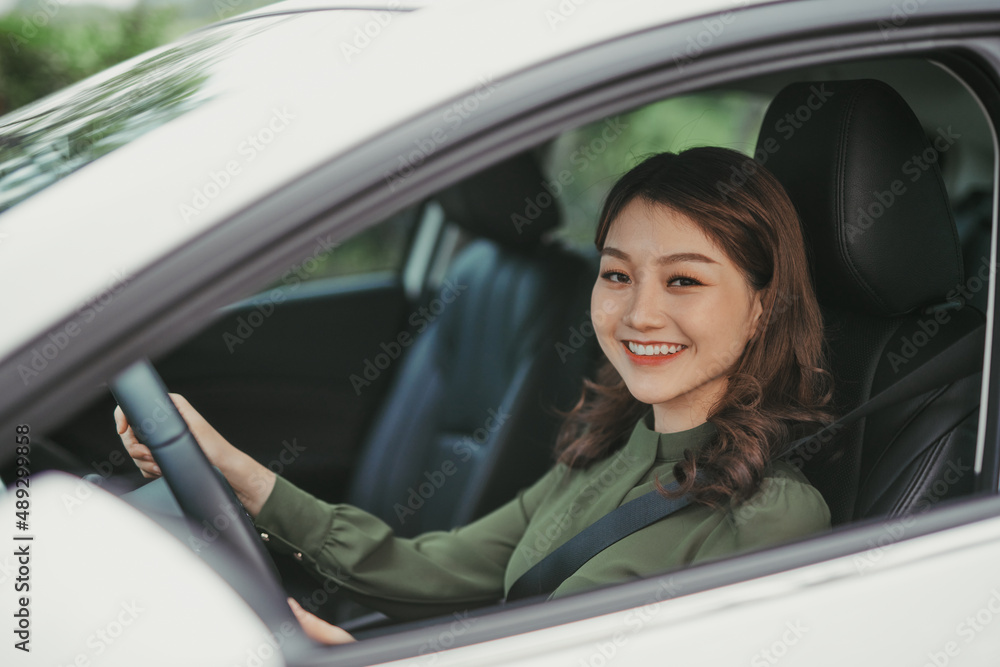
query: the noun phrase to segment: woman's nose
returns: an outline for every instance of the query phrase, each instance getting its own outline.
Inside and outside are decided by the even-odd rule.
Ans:
[[[655,329],[664,326],[667,317],[662,300],[657,292],[655,285],[637,285],[632,291],[631,297],[625,307],[622,319],[623,323],[639,331]]]

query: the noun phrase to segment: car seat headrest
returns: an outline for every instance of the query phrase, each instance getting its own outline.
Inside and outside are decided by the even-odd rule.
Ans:
[[[478,235],[484,236],[509,246],[532,246],[537,244],[545,233],[557,228],[561,222],[558,204],[534,156],[530,153],[522,153],[484,170],[441,192],[437,198],[444,210],[447,219]]]
[[[944,302],[962,280],[961,246],[937,160],[958,138],[950,126],[936,129],[930,139],[903,98],[887,84],[876,80],[797,82],[782,89],[767,109],[754,156],[780,180],[800,215],[810,252],[817,295],[821,304],[885,317],[901,315],[920,307]]]

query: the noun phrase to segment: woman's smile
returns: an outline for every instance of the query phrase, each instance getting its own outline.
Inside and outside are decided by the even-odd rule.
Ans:
[[[668,343],[626,340],[622,341],[627,353],[627,357],[635,364],[642,366],[651,365],[659,365],[667,363],[675,359],[688,347],[679,343]]]

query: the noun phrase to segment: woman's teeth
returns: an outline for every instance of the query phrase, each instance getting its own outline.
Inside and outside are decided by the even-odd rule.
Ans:
[[[629,349],[633,354],[641,356],[664,356],[673,354],[687,347],[683,345],[645,345],[639,344],[629,341],[627,345]]]

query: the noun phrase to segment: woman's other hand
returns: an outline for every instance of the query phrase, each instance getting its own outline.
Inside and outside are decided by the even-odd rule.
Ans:
[[[331,645],[348,643],[356,641],[348,632],[317,617],[303,608],[294,599],[289,597],[288,603],[307,636],[318,642]]]
[[[256,517],[274,486],[275,474],[238,449],[228,441],[198,413],[184,397],[170,392],[170,397],[194,437],[212,464],[218,467],[233,488],[239,499],[252,516]],[[120,406],[116,406],[114,415],[118,432],[126,449],[144,477],[152,479],[160,476],[161,472],[147,446],[139,442]]]
[[[218,433],[190,404],[182,395],[170,393],[170,398],[211,463],[221,469],[227,458],[232,456],[237,449]],[[155,463],[149,448],[137,439],[120,406],[116,406],[114,415],[118,432],[127,451],[146,478],[155,478],[160,476],[161,472]]]

